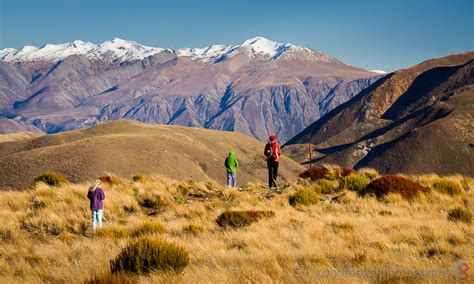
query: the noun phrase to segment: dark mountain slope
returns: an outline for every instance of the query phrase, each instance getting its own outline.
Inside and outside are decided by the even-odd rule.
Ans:
[[[367,166],[374,167],[385,173],[402,171],[411,173],[432,172],[447,174],[456,172],[474,175],[472,145],[474,138],[473,106],[474,62],[474,51],[427,61],[414,67],[398,71],[381,79],[349,101],[334,110],[288,142],[286,150],[303,163],[307,158],[302,143],[314,143],[319,154],[316,162],[325,163],[338,163],[359,168]]]

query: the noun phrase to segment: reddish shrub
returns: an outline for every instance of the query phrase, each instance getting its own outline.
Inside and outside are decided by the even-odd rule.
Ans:
[[[355,173],[355,171],[353,169],[349,168],[342,168],[342,173],[340,174],[344,177],[349,175],[353,173]]]
[[[305,179],[309,178],[314,181],[318,180],[323,178],[332,180],[347,176],[348,175],[356,172],[352,169],[348,168],[343,168],[338,166],[334,166],[328,165],[330,166],[314,167],[313,167],[300,174],[300,177]]]
[[[373,181],[364,189],[359,192],[362,194],[374,193],[379,198],[389,193],[398,193],[403,197],[410,200],[418,196],[422,193],[425,193],[429,191],[429,188],[423,186],[406,178],[400,176],[392,175],[381,177]]]
[[[329,171],[327,168],[323,167],[313,167],[300,174],[300,177],[303,178],[309,178],[314,181],[324,178],[325,178]]]

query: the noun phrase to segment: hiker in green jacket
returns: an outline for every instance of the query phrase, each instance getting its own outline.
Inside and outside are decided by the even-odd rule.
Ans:
[[[237,169],[239,164],[235,156],[235,153],[231,150],[228,155],[228,156],[225,160],[225,166],[227,170],[227,188],[236,187],[237,183],[236,178],[237,180],[237,174],[236,176]]]

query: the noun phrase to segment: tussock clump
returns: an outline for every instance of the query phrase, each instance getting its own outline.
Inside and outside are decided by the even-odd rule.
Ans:
[[[471,186],[474,182],[474,179],[471,178],[466,176],[462,176],[460,180],[460,182],[463,188],[466,192],[470,190]]]
[[[51,186],[59,187],[60,186],[67,185],[68,183],[68,178],[65,176],[57,172],[45,172],[39,176],[34,179],[34,182],[37,183],[41,182]]]
[[[216,182],[212,181],[207,181],[205,184],[206,189],[210,191],[217,191],[219,190],[219,186]]]
[[[185,184],[179,184],[176,190],[177,190],[177,193],[183,195],[183,196],[187,196],[191,191],[191,190],[190,186],[189,186]]]
[[[182,228],[182,232],[188,234],[197,235],[203,233],[205,230],[204,226],[203,226],[199,224],[188,224]]]
[[[132,235],[132,231],[128,228],[123,226],[106,226],[108,227],[98,228],[94,234],[98,237],[117,239],[127,238],[131,236]]]
[[[112,174],[108,175],[107,175],[99,177],[99,180],[101,180],[103,184],[114,185],[122,184],[123,182],[122,178],[119,177],[115,175],[110,175]]]
[[[32,265],[38,265],[42,260],[43,259],[39,256],[35,254],[29,254],[24,257],[26,261],[30,263]]]
[[[112,273],[127,272],[138,274],[144,274],[149,272],[152,270],[164,270],[178,272],[182,272],[189,262],[189,253],[184,248],[179,245],[162,240],[143,238],[138,240],[130,242],[119,254],[115,259],[111,261],[110,266]]]
[[[66,231],[63,223],[59,224],[60,223],[49,222],[45,220],[44,219],[40,220],[37,218],[26,218],[20,222],[20,228],[29,232],[32,233],[50,234],[54,236],[59,236],[62,232]]]
[[[464,192],[462,186],[457,182],[452,180],[441,178],[437,179],[433,182],[432,188],[441,193],[451,195],[460,195]]]
[[[380,176],[379,172],[375,169],[371,168],[362,168],[358,170],[357,169],[357,173],[366,177],[370,179],[371,180],[373,180],[379,177],[381,177]]]
[[[326,178],[334,180],[336,180],[340,178],[348,175],[355,172],[351,169],[338,166],[339,165],[324,164],[323,167],[327,168],[328,171],[326,175]]]
[[[326,179],[322,179],[318,180],[318,185],[320,188],[320,192],[326,194],[331,194],[335,192],[339,187],[339,185],[337,181]]]
[[[135,182],[146,183],[150,182],[150,178],[145,175],[145,174],[140,173],[136,173],[132,176],[132,180]]]
[[[449,211],[448,216],[448,220],[451,221],[459,221],[467,223],[472,223],[472,213],[468,210],[461,207],[457,207]]]
[[[272,217],[275,215],[273,211],[225,211],[216,219],[216,223],[221,227],[226,228],[238,228],[248,226],[253,223],[263,218],[268,217]]]
[[[126,212],[130,214],[139,212],[139,208],[137,204],[137,203],[132,202],[134,203],[132,203],[123,205],[122,207],[125,213]]]
[[[355,228],[354,227],[352,223],[344,222],[346,223],[336,223],[334,222],[329,225],[332,229],[334,231],[340,231],[338,230],[347,231],[351,231]]]
[[[0,229],[0,241],[5,242],[9,241],[13,241],[16,237],[14,230],[6,228],[2,228],[4,229]]]
[[[319,197],[318,193],[310,189],[304,188],[300,190],[299,190],[293,195],[289,197],[289,202],[291,206],[295,207],[299,205],[306,205],[317,204],[319,201]]]
[[[163,233],[167,230],[163,224],[156,222],[150,221],[142,224],[136,229],[134,231],[132,236],[137,237],[145,235],[149,235],[159,233]]]
[[[345,188],[357,192],[366,188],[366,186],[370,183],[370,179],[366,176],[364,175],[352,173],[340,179],[339,184],[340,188]]]
[[[156,210],[161,209],[166,206],[166,202],[164,198],[162,196],[158,195],[154,195],[150,196],[143,196],[138,199],[138,204],[142,207]]]
[[[133,284],[138,283],[138,281],[127,274],[123,273],[104,273],[106,274],[98,275],[94,276],[84,282],[84,284],[117,284],[115,283]]]
[[[373,181],[364,189],[358,192],[361,194],[369,194],[373,193],[379,198],[380,198],[390,193],[400,194],[403,198],[411,200],[420,195],[429,191],[429,189],[407,178],[395,175],[390,175],[388,176],[384,176]]]
[[[300,178],[295,186],[293,186],[294,188],[298,190],[300,189],[307,188],[312,190],[318,193],[322,193],[322,189],[318,182],[313,182],[310,178],[302,179]]]

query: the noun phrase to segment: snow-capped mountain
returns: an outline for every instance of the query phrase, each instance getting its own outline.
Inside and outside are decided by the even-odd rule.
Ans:
[[[145,46],[137,43],[133,41],[129,41],[118,38],[96,45],[92,43],[79,40],[63,44],[47,44],[41,47],[30,46],[26,46],[18,50],[11,48],[0,50],[0,60],[9,62],[28,61],[56,61],[64,59],[71,55],[85,55],[90,59],[100,59],[120,62],[138,60],[166,51],[174,53],[178,56],[183,57],[188,57],[193,60],[201,60],[205,62],[216,62],[231,58],[242,53],[247,54],[252,57],[258,57],[258,56],[272,60],[279,60],[284,54],[289,58],[295,58],[303,54],[307,60],[316,61],[329,62],[336,59],[321,52],[298,46],[288,43],[278,43],[262,37],[256,37],[247,40],[239,45],[212,45],[208,47],[200,48],[183,48],[175,50],[171,48],[161,48]]]
[[[241,132],[265,141],[270,134],[277,134],[281,143],[286,141],[327,112],[351,98],[378,78],[378,74],[346,64],[322,52],[288,43],[278,43],[262,37],[256,37],[235,45],[213,45],[202,48],[183,48],[179,49],[150,47],[117,38],[97,45],[93,43],[78,40],[63,44],[47,44],[41,47],[27,46],[20,49],[4,49],[0,51],[0,117],[16,120],[8,124],[16,132],[21,126],[28,132],[33,126],[44,132],[52,133],[94,125],[106,120],[129,119],[152,123],[184,125]]]
[[[375,69],[376,70],[369,70],[369,71],[374,73],[381,74],[383,75],[389,73],[387,71]]]

